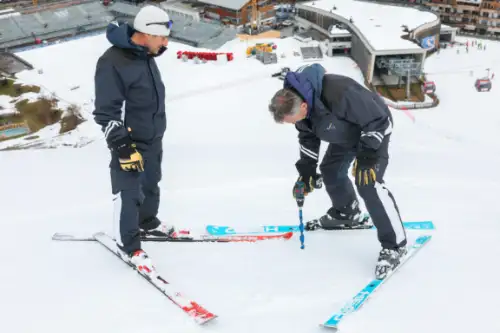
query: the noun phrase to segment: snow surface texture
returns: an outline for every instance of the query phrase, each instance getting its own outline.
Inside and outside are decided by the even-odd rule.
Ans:
[[[302,3],[302,5],[313,7],[324,10],[328,12],[336,5],[336,9],[332,13],[343,17],[348,20],[352,17],[354,24],[369,41],[375,50],[381,51],[386,50],[403,50],[410,49],[421,50],[421,48],[413,42],[401,38],[401,36],[408,34],[403,31],[403,25],[406,25],[410,31],[424,24],[436,21],[439,17],[432,13],[423,11],[412,8],[399,7],[353,0],[321,0]]]
[[[379,247],[374,231],[307,233],[303,251],[297,235],[288,242],[263,242],[255,244],[196,244],[148,243],[143,246],[168,281],[220,317],[201,328],[135,273],[96,243],[58,243],[50,240],[53,232],[79,232],[112,231],[112,206],[109,181],[109,154],[98,128],[88,121],[79,134],[100,139],[80,149],[29,150],[1,152],[2,189],[0,196],[2,239],[1,245],[6,263],[0,276],[0,304],[2,311],[2,333],[132,332],[303,333],[324,332],[318,326],[371,280]],[[498,333],[497,283],[500,236],[497,169],[500,159],[497,137],[500,115],[497,109],[499,89],[494,82],[491,92],[477,93],[473,86],[476,76],[483,76],[485,65],[499,72],[499,43],[487,42],[487,50],[456,53],[455,49],[447,49],[427,60],[428,77],[436,82],[441,104],[436,108],[414,112],[415,122],[400,111],[394,111],[394,130],[386,181],[397,200],[404,220],[432,219],[438,227],[430,244],[395,275],[360,311],[343,320],[341,331],[357,333],[414,333],[467,332]],[[167,89],[168,127],[164,142],[161,218],[178,226],[202,230],[205,224],[229,224],[246,229],[253,225],[298,223],[296,206],[290,191],[296,178],[295,161],[300,156],[294,127],[275,124],[267,110],[268,100],[283,83],[269,75],[281,66],[302,64],[291,55],[297,40],[274,40],[287,56],[278,66],[264,66],[254,59],[245,59],[246,42],[232,41],[222,51],[234,51],[236,60],[225,65],[184,63],[176,59],[176,50],[189,48],[173,43],[158,61]],[[20,55],[45,72],[40,76],[36,70],[19,75],[26,83],[42,84],[72,102],[88,103],[93,97],[93,73],[97,57],[108,47],[104,35],[30,51]],[[304,220],[322,215],[331,204],[323,189],[308,195],[304,208]],[[337,57],[322,61],[328,71],[350,76],[363,83],[359,69],[349,58]],[[412,242],[420,232],[410,231],[407,235]],[[60,79],[63,74],[69,75],[70,83]],[[70,91],[72,85],[81,85],[79,90]],[[471,75],[464,67],[475,67]]]

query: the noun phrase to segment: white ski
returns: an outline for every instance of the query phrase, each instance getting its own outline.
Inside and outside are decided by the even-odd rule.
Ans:
[[[94,234],[93,238],[111,252],[131,267],[155,287],[164,295],[183,310],[187,314],[198,324],[203,324],[217,317],[217,316],[205,309],[197,303],[185,297],[163,278],[157,273],[151,276],[140,272],[122,253],[117,247],[113,238],[104,233],[101,232]]]

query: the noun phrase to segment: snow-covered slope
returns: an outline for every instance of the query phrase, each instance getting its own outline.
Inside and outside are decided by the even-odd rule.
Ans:
[[[6,332],[162,332],[287,332],[291,333],[320,332],[319,325],[370,280],[379,248],[374,231],[306,233],[306,249],[302,251],[297,236],[287,242],[264,242],[256,244],[144,244],[159,270],[180,289],[220,317],[205,327],[199,327],[143,280],[95,243],[58,243],[50,240],[54,232],[79,232],[110,231],[112,210],[107,151],[98,128],[90,121],[85,135],[98,139],[84,148],[1,152],[2,188],[0,195],[2,242],[5,263],[0,279],[2,326]],[[432,219],[437,226],[432,242],[379,291],[362,310],[345,319],[343,332],[372,333],[470,332],[497,333],[500,325],[495,321],[500,230],[496,215],[500,212],[495,195],[500,184],[495,174],[500,158],[496,137],[498,87],[494,86],[490,93],[477,93],[473,87],[473,77],[466,75],[449,76],[434,74],[441,103],[436,109],[415,111],[415,124],[401,111],[394,111],[395,129],[386,181],[396,197],[404,220]],[[168,129],[164,141],[161,217],[171,223],[201,231],[208,222],[245,227],[266,223],[281,224],[297,223],[297,209],[290,192],[296,177],[294,164],[299,154],[294,127],[275,124],[267,111],[268,100],[282,83],[268,75],[286,63],[265,67],[256,61],[244,59],[245,42],[229,42],[226,49],[235,52],[236,60],[225,65],[183,63],[176,59],[176,50],[186,48],[172,42],[168,52],[158,60],[167,88]],[[104,36],[99,36],[26,52],[21,55],[45,73],[29,72],[20,75],[27,83],[42,84],[71,102],[88,103],[93,97],[92,77],[96,58],[108,47]],[[466,62],[493,67],[499,46],[489,41],[487,50],[457,57],[454,50],[446,50],[428,60],[427,71],[437,72],[441,68],[460,69]],[[318,191],[307,197],[304,209],[305,220],[316,217],[330,208],[326,192]],[[360,70],[347,58],[327,58],[322,63],[329,71],[349,75],[362,82]],[[301,62],[291,55],[295,40],[277,40],[279,51],[288,52],[286,61],[295,66]],[[60,81],[62,74],[71,73],[71,82]],[[420,232],[411,231],[408,238],[414,240]],[[72,85],[81,85],[79,90],[69,90]]]

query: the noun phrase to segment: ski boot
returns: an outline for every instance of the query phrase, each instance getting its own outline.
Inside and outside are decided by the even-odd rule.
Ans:
[[[156,274],[156,270],[151,260],[147,254],[142,249],[136,250],[129,252],[124,251],[124,250],[120,244],[116,243],[117,254],[121,256],[123,260],[127,262],[137,270],[140,274],[149,276],[150,277]]]
[[[398,248],[392,249],[385,248],[381,250],[379,256],[377,264],[375,269],[375,273],[376,279],[382,280],[386,278],[388,274],[392,272],[401,262],[402,258],[407,254],[407,250],[405,246],[403,246]]]
[[[148,239],[162,237],[160,238],[170,237],[175,232],[175,228],[173,226],[169,226],[161,222],[158,218],[154,217],[146,220],[140,223],[140,233],[141,239]]]
[[[153,265],[151,260],[147,254],[142,250],[137,250],[130,254],[129,255],[129,260],[130,262],[141,274],[150,276],[155,274],[156,272],[154,265]]]
[[[149,239],[153,239],[177,238],[191,238],[189,230],[178,230],[173,226],[162,223],[159,219],[155,217],[146,221],[141,224],[140,231],[140,235],[142,240]],[[157,227],[151,228],[146,228],[152,225]]]
[[[363,229],[369,229],[373,226],[370,222],[370,218],[367,214],[363,214],[359,208],[359,202],[355,199],[353,203],[340,209],[337,209],[333,207],[328,210],[326,214],[317,219],[305,223],[305,230],[310,231],[318,229],[331,230],[340,230]]]

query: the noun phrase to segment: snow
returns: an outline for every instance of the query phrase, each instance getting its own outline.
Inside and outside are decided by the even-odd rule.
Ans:
[[[198,244],[148,243],[144,245],[159,271],[181,291],[220,317],[201,329],[152,287],[96,243],[51,242],[53,232],[89,233],[112,230],[112,206],[109,178],[109,154],[98,127],[92,123],[93,73],[97,57],[109,46],[102,35],[21,53],[36,69],[19,75],[23,81],[44,86],[71,102],[86,106],[88,120],[69,136],[49,140],[96,140],[79,149],[65,148],[0,152],[0,166],[3,174],[0,195],[2,242],[5,263],[0,279],[2,326],[6,332],[183,332],[251,333],[256,332],[322,332],[318,326],[359,291],[372,277],[379,246],[374,231],[306,233],[306,249],[301,251],[298,235],[287,241],[271,241],[252,244]],[[404,220],[433,220],[436,226],[431,243],[384,285],[363,308],[343,320],[340,332],[371,333],[471,332],[494,333],[500,331],[496,302],[500,235],[497,167],[500,163],[500,153],[496,140],[500,119],[496,106],[500,91],[494,82],[491,92],[477,93],[473,87],[475,76],[483,76],[486,65],[498,72],[500,44],[487,41],[487,50],[456,53],[456,49],[446,49],[426,60],[430,79],[435,81],[441,102],[437,108],[414,111],[415,122],[395,109],[390,163],[386,176],[387,186],[393,191]],[[298,224],[297,209],[290,192],[297,175],[294,164],[299,152],[294,126],[275,124],[267,111],[267,102],[283,82],[269,76],[283,66],[297,67],[302,61],[291,53],[301,44],[292,38],[274,40],[287,57],[275,65],[266,66],[245,57],[246,42],[232,41],[222,50],[235,52],[235,61],[224,65],[184,63],[176,59],[176,51],[188,48],[174,42],[158,61],[167,89],[168,128],[164,140],[164,157],[160,217],[169,223],[199,231],[207,224],[227,224],[243,228],[264,224]],[[351,59],[341,57],[322,60],[328,71],[348,75],[363,83],[363,75]],[[308,195],[304,208],[304,220],[322,215],[331,203],[323,189]],[[423,232],[408,231],[410,242]],[[79,85],[81,89],[70,91],[71,85]],[[472,78],[466,68],[474,67]],[[61,79],[65,73],[71,82]]]
[[[368,40],[373,47],[375,51],[400,50],[422,50],[418,45],[408,40],[402,39],[401,36],[406,34],[403,29],[403,25],[407,26],[410,31],[426,23],[437,21],[438,17],[433,13],[397,6],[390,6],[362,1],[348,0],[320,0],[301,3],[301,5],[320,9],[329,12],[336,5],[333,14],[341,16],[348,20],[352,17],[354,24]]]
[[[342,35],[346,34],[350,36],[351,35],[349,31],[348,30],[339,28],[335,26],[332,26],[329,32],[332,35]]]
[[[4,95],[0,95],[0,115],[9,115],[13,113],[17,112],[11,103],[11,102],[13,99],[12,97]]]

